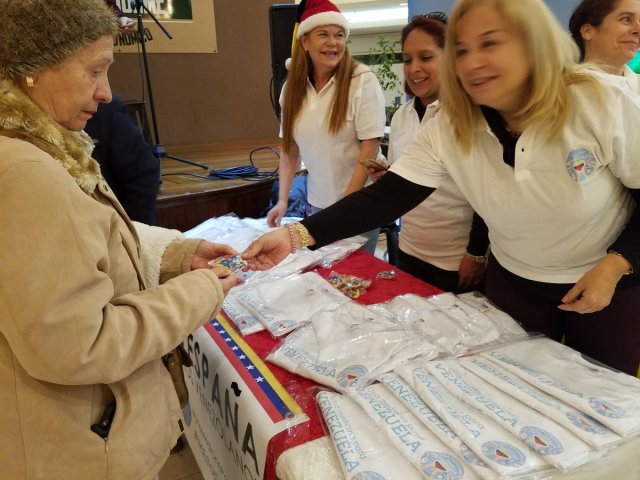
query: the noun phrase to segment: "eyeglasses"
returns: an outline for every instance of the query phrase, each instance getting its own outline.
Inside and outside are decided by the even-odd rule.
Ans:
[[[423,17],[427,19],[431,19],[442,22],[446,25],[448,21],[448,17],[447,14],[441,11],[434,11],[422,15]]]

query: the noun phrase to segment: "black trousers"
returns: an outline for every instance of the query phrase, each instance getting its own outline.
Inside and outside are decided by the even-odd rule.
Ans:
[[[490,257],[485,281],[486,295],[495,304],[519,322],[528,332],[539,332],[572,348],[599,362],[634,376],[638,375],[640,362],[640,286],[621,280],[609,306],[598,312],[585,314],[561,311],[557,308],[561,303],[561,299],[573,285],[569,284],[554,284],[532,281],[518,276],[508,271],[499,264],[494,257]]]
[[[404,271],[446,292],[461,293],[474,290],[483,292],[484,286],[484,282],[467,289],[461,289],[458,285],[459,278],[457,271],[450,271],[442,269],[400,250],[399,253],[399,268]]]

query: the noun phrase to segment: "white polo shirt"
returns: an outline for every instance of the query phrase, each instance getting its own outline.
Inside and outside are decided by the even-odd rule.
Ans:
[[[356,69],[350,86],[349,101],[346,123],[339,133],[335,135],[329,133],[327,127],[329,120],[327,113],[331,108],[336,88],[335,77],[332,77],[320,92],[316,92],[312,84],[308,81],[306,97],[293,132],[293,137],[300,150],[301,157],[308,171],[307,199],[310,204],[319,208],[325,208],[342,198],[356,166],[360,148],[360,141],[373,138],[381,138],[384,134],[385,116],[383,92],[375,75],[366,65],[359,65]],[[279,102],[282,104],[286,83]]]
[[[442,183],[437,190],[426,200],[402,217],[402,226],[399,237],[399,244],[402,251],[444,270],[457,271],[461,260],[466,251],[474,211],[450,177]],[[427,121],[435,115],[439,107],[439,101],[429,104],[421,123],[416,112],[413,99],[400,107],[392,118],[388,157],[389,162],[393,163],[406,149],[414,139],[421,128],[428,128]]]
[[[623,77],[630,89],[636,94],[640,94],[640,75],[636,74],[628,65],[625,65],[623,75]]]
[[[415,183],[436,188],[450,176],[474,209],[487,223],[493,253],[501,265],[521,277],[549,283],[574,283],[598,263],[625,226],[634,208],[633,200],[625,187],[640,189],[640,136],[637,131],[640,114],[640,97],[631,94],[617,82],[608,81],[606,74],[593,73],[602,83],[602,97],[600,102],[595,89],[589,84],[581,83],[570,87],[571,98],[575,107],[558,139],[552,143],[546,143],[537,129],[528,128],[517,141],[514,168],[504,163],[502,147],[483,118],[478,123],[470,153],[464,153],[458,148],[453,133],[452,121],[443,110],[418,135],[415,141],[390,170]]]

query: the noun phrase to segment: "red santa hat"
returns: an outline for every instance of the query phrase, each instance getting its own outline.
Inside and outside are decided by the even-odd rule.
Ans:
[[[332,25],[336,25],[343,28],[347,37],[349,34],[349,25],[346,18],[341,12],[338,7],[328,0],[302,0],[298,7],[296,14],[297,30],[294,32],[298,40],[301,36],[319,26]]]
[[[349,25],[347,19],[341,12],[338,7],[328,0],[302,0],[298,6],[295,17],[296,21],[293,33],[291,52],[291,56],[293,56],[296,46],[297,41],[305,34],[317,27],[328,25],[336,25],[344,29],[347,38],[349,35]],[[288,71],[292,58],[288,58],[285,63],[286,68]]]

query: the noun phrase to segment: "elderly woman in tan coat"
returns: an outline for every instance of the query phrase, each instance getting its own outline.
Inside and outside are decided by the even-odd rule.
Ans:
[[[114,17],[102,0],[0,0],[0,202],[0,440],[0,479],[149,479],[158,473],[181,431],[181,409],[172,380],[161,359],[189,334],[216,314],[235,277],[207,268],[208,260],[234,251],[229,247],[202,241],[181,239],[178,232],[139,226],[152,243],[144,242],[101,176],[97,163],[91,158],[92,142],[82,130],[100,103],[112,99],[106,73],[113,60],[112,35],[117,28]]]

